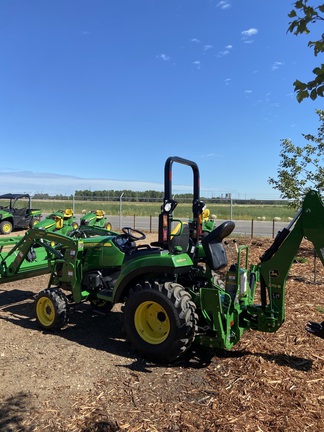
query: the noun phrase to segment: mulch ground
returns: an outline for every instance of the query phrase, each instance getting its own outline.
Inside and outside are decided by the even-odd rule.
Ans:
[[[95,314],[86,304],[73,313],[68,326],[62,330],[48,333],[37,330],[33,316],[33,300],[38,291],[46,286],[47,276],[0,285],[0,431],[65,431],[69,432],[120,431],[175,431],[179,432],[240,431],[324,431],[324,340],[307,333],[304,328],[308,320],[324,321],[324,271],[318,257],[315,270],[313,248],[307,241],[303,241],[297,260],[293,265],[287,281],[287,320],[275,335],[248,331],[231,351],[211,350],[194,346],[182,359],[171,365],[161,366],[136,357],[125,340],[120,309],[116,307],[106,316]],[[256,262],[273,240],[267,239],[239,239],[240,244],[250,244],[250,262]]]

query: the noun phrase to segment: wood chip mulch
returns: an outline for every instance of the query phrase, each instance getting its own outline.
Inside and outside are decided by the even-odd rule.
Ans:
[[[319,259],[315,260],[312,246],[305,239],[287,280],[287,297],[286,322],[276,334],[270,334],[248,331],[230,352],[216,351],[195,347],[180,361],[173,365],[159,366],[134,357],[124,365],[110,366],[100,379],[95,381],[89,390],[71,394],[65,410],[59,409],[55,399],[57,395],[53,388],[53,397],[26,411],[15,412],[15,400],[12,401],[7,413],[2,405],[2,415],[18,415],[22,418],[19,422],[7,421],[7,431],[32,431],[107,432],[124,431],[131,432],[156,431],[163,432],[260,431],[294,432],[299,431],[324,431],[324,340],[307,333],[304,328],[308,320],[324,321],[324,270]],[[250,262],[256,262],[272,241],[271,239],[246,240],[250,245]],[[81,379],[83,372],[81,368],[79,372]]]

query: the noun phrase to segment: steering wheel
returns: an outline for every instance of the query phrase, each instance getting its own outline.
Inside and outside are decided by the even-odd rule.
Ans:
[[[134,229],[130,227],[123,227],[122,230],[123,233],[128,236],[131,241],[142,240],[146,239],[146,235],[142,232],[138,230]]]
[[[85,238],[87,237],[86,233],[78,229],[76,229],[71,231],[66,234],[70,237],[79,239],[80,238]]]

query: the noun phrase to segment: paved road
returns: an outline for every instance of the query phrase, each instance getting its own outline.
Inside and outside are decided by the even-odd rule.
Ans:
[[[252,220],[249,221],[245,220],[234,220],[235,224],[235,228],[233,234],[250,237],[275,237],[278,232],[289,224],[286,222],[262,221]],[[117,229],[128,226],[134,228],[148,232],[158,232],[158,217],[129,216],[107,215],[107,219],[112,225],[112,229]],[[216,221],[217,226],[221,224],[224,220],[217,220]],[[81,215],[75,215],[78,223]],[[47,217],[45,213],[43,217]]]
[[[274,237],[278,231],[287,226],[286,222],[261,221],[257,221],[234,221],[236,226],[233,234],[256,237]],[[122,216],[123,217],[115,216],[106,216],[112,225],[112,229],[117,229],[123,226],[129,226],[141,230],[152,232],[157,232],[158,228],[158,217]],[[224,220],[216,220],[217,225],[221,224]]]

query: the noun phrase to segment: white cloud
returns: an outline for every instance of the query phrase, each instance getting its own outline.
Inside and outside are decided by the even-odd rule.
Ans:
[[[250,44],[254,42],[253,41],[252,37],[258,34],[258,30],[255,28],[250,28],[250,29],[242,31],[241,33],[243,42],[246,44]]]
[[[218,52],[217,57],[221,58],[222,57],[223,57],[229,54],[233,47],[233,45],[230,45],[230,44],[226,46],[224,50]]]
[[[212,153],[206,153],[208,154],[203,154],[199,156],[202,158],[207,158],[220,157],[220,154]]]
[[[203,49],[205,50],[203,51],[207,51],[213,48],[213,45],[205,45]]]
[[[250,28],[250,29],[244,31],[243,30],[241,34],[246,37],[250,37],[256,35],[258,32],[258,30],[254,28]]]
[[[230,2],[226,0],[223,0],[217,3],[217,8],[219,8],[223,10],[230,8],[231,6]]]
[[[229,50],[225,50],[218,52],[217,57],[218,57],[220,58],[225,56],[229,54]]]
[[[201,67],[201,62],[198,60],[194,61],[193,63],[197,68],[198,69],[202,68]]]
[[[196,43],[200,43],[200,40],[196,38],[192,38],[191,41],[192,42]]]
[[[162,60],[165,61],[170,61],[170,57],[167,55],[163,53],[160,54],[156,56],[157,58]]]
[[[22,172],[18,171],[0,171],[0,194],[11,193],[27,193],[31,194],[40,193],[46,193],[50,195],[62,194],[63,195],[69,195],[74,194],[75,190],[122,190],[127,189],[136,191],[155,190],[163,190],[163,185],[161,183],[127,180],[97,179],[90,178],[90,179],[85,178],[47,173]]]
[[[227,78],[226,80],[225,78],[225,84],[228,85],[229,85],[232,80],[231,78]]]
[[[281,62],[275,61],[277,62],[274,62],[272,66],[272,70],[276,70],[280,67],[284,65],[284,64],[285,63]]]

